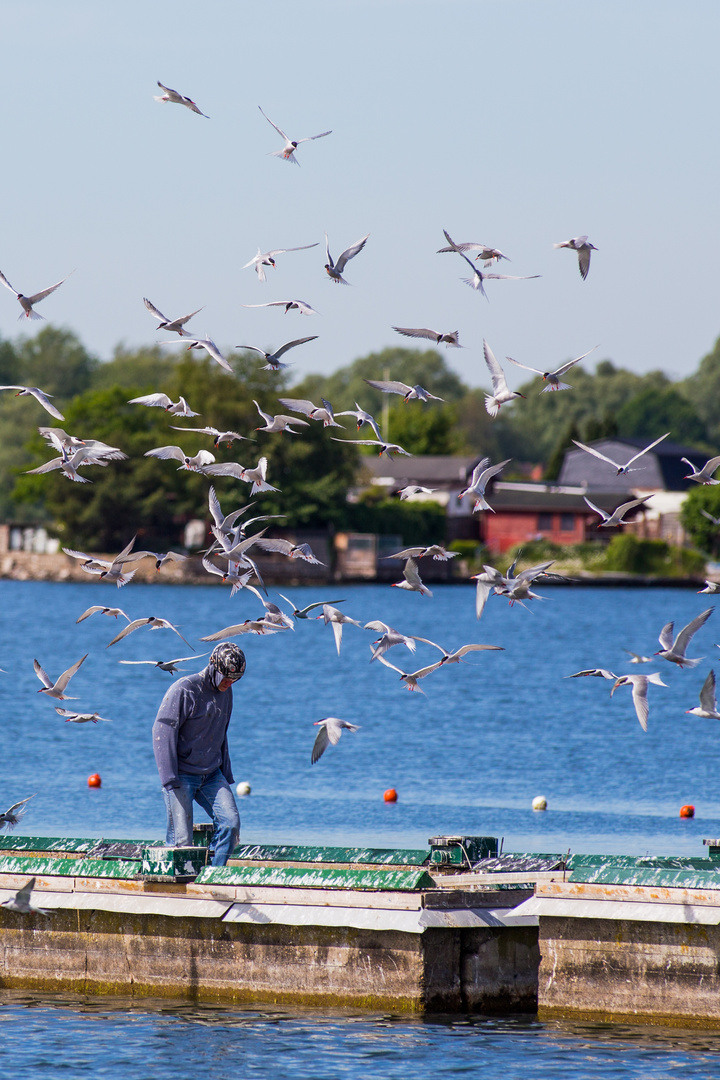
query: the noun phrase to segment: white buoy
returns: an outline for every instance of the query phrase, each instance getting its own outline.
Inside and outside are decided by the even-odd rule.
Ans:
[[[532,799],[532,807],[533,811],[545,811],[547,808],[547,799],[543,796],[539,795]]]
[[[242,797],[250,795],[251,791],[251,787],[250,783],[246,781],[243,781],[238,783],[236,788],[236,792],[238,796]]]

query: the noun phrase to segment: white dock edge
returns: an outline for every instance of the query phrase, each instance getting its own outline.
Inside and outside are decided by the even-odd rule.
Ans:
[[[332,908],[325,906],[234,903],[223,917],[223,921],[229,922],[346,927],[360,929],[391,930],[421,934],[428,928],[471,928],[538,925],[538,918],[532,914],[518,915],[518,909],[498,908],[459,909],[454,911],[428,909],[412,910],[383,909],[356,907]]]
[[[33,902],[41,909],[64,909],[97,910],[136,914],[166,915],[178,917],[221,918],[231,905],[232,901],[207,900],[149,894],[55,892],[42,890],[33,894]],[[12,898],[16,892],[9,890],[0,890],[0,902]]]
[[[513,910],[514,916],[551,916],[563,918],[578,918],[607,920],[706,925],[720,925],[720,906],[715,907],[649,902],[559,898],[536,896],[529,899]]]

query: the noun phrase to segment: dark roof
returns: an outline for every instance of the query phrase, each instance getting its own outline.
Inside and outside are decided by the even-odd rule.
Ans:
[[[539,512],[548,511],[593,513],[584,500],[582,491],[562,491],[542,484],[531,490],[529,484],[515,485],[507,482],[494,487],[488,499],[494,510],[514,510],[531,512],[535,511]],[[613,510],[627,499],[627,491],[617,491],[613,492],[594,490],[592,494],[592,501],[606,510]]]
[[[686,479],[687,467],[680,459],[685,456],[705,462],[705,456],[682,445],[665,440],[641,458],[628,474],[614,476],[612,467],[582,450],[573,446],[566,451],[558,480],[561,485],[587,485],[588,490],[597,491],[601,489],[627,492],[634,488],[673,491],[684,491],[692,487],[693,482]],[[644,438],[627,438],[613,437],[592,441],[591,445],[619,463],[626,461],[653,440]]]
[[[460,456],[438,455],[419,455],[410,457],[398,456],[391,459],[376,456],[364,458],[362,464],[374,477],[392,477],[395,484],[399,487],[412,483],[428,486],[442,484],[449,487],[465,486],[466,479],[481,458],[480,454]]]

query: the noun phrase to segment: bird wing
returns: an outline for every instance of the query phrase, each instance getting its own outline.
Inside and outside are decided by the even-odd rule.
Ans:
[[[153,316],[163,322],[169,322],[168,318],[147,298],[143,298],[143,303]]]
[[[585,496],[583,496],[585,502],[592,510],[600,515],[603,521],[603,522],[609,520],[610,516],[604,511],[598,507],[593,503]]]
[[[703,710],[709,712],[717,712],[716,687],[715,672],[711,668],[700,692],[700,705]]]
[[[486,279],[511,280],[527,280],[539,278],[543,275],[524,275],[522,276],[491,273],[482,275]]]
[[[37,676],[46,688],[50,688],[54,685],[52,681],[36,659],[33,662],[34,670]]]
[[[366,236],[347,249],[339,256],[335,265],[336,270],[341,274],[348,261],[357,255],[363,248],[370,234],[367,234]]]
[[[485,486],[490,479],[502,470],[512,459],[505,459],[503,462],[490,466],[484,470],[478,480]]]
[[[599,347],[597,344],[595,347],[578,357],[572,360],[567,362],[556,369],[551,374],[558,376],[563,374],[569,370],[573,366],[578,363],[588,355],[589,355]]]
[[[40,301],[49,295],[67,280],[66,278],[46,289],[26,298],[31,305],[32,305]]]
[[[589,453],[597,458],[606,462],[612,465],[617,469],[622,468],[622,466],[597,450],[582,443],[577,440],[573,439],[572,442],[581,449]],[[630,460],[635,460],[634,458]]]
[[[135,403],[145,405],[151,407],[161,407],[165,408],[172,404],[171,398],[163,393],[156,393],[130,399],[128,403]]]
[[[26,883],[15,895],[15,899],[18,904],[24,906],[30,906],[30,897],[36,881],[36,877],[31,877]]]
[[[149,456],[164,460],[173,459],[184,461],[186,456],[185,452],[178,446],[174,445],[170,445],[148,450],[143,456]]]
[[[312,413],[317,411],[317,406],[311,401],[307,399],[284,398],[278,399],[279,403],[293,411],[302,413],[308,416]]]
[[[333,620],[331,622],[338,656],[340,655],[341,643],[342,639],[343,623]]]
[[[281,357],[287,351],[294,347],[316,339],[318,335],[313,335],[311,336],[305,337],[288,342],[275,351],[273,355],[277,358]]]
[[[412,387],[399,381],[393,381],[371,380],[366,379],[364,380],[368,385],[385,393],[392,393],[404,396],[412,391]]]
[[[515,360],[511,356],[506,356],[505,359],[510,362],[514,365],[525,370],[529,371],[542,376],[544,372],[536,368],[523,364]]]
[[[424,338],[436,341],[440,335],[435,331],[425,328],[406,328],[394,326],[391,328],[403,336],[414,338]]]
[[[499,393],[504,393],[509,392],[505,375],[500,365],[486,341],[484,339],[483,348],[485,361],[491,376],[493,388],[493,393],[496,397]]]
[[[0,272],[0,282],[13,293],[16,297],[19,295],[17,290],[12,286],[2,272]]]
[[[268,117],[264,112],[260,106],[258,107],[262,114],[265,118],[278,133],[284,139],[288,142],[291,141],[285,132]]]
[[[645,496],[643,498],[632,500],[619,506],[614,512],[613,517],[617,517],[620,521],[626,513],[631,509],[640,505],[644,505],[651,496]]]
[[[397,553],[382,557],[389,559],[403,559],[416,558],[422,555],[426,548],[421,546],[404,549]]]
[[[108,648],[139,628],[147,624],[152,621],[151,617],[134,620],[131,622],[110,641],[106,647]]]
[[[408,558],[403,571],[403,575],[408,584],[416,586],[423,585],[419,575],[417,564],[413,558]]]
[[[94,605],[89,608],[82,613],[81,616],[76,619],[76,623],[80,623],[95,613],[99,611],[105,610],[104,606],[100,605]]]
[[[279,538],[264,538],[256,541],[260,548],[266,551],[277,552],[288,555],[294,546],[287,540]]]
[[[671,432],[667,432],[646,447],[631,458],[629,460],[626,464],[626,468],[631,464],[657,445],[666,438]]]
[[[702,468],[701,472],[707,476],[711,476],[716,470],[720,464],[720,456],[716,456],[708,460]]]
[[[298,145],[306,141],[313,141],[322,137],[324,137],[332,133],[332,129],[327,131],[313,136],[302,138],[296,141]]]
[[[632,677],[632,697],[638,720],[644,732],[647,731],[649,709],[647,697],[648,691],[648,678],[645,676]]]
[[[607,669],[585,669],[566,677],[566,678],[589,677],[601,677],[606,679],[615,681],[619,677],[614,673]]]
[[[444,661],[442,659],[434,663],[422,668],[412,673],[410,677],[414,679],[421,679],[433,672],[437,670],[444,665]]]
[[[686,649],[695,633],[703,626],[713,612],[715,608],[710,608],[698,615],[679,632],[674,642],[672,647],[675,652],[685,655]]]
[[[315,739],[311,754],[311,764],[316,763],[324,753],[330,740],[326,725],[319,727],[317,735]]]
[[[489,650],[494,651],[504,651],[504,647],[484,644],[473,643],[460,646],[452,655],[460,657],[464,656],[468,652]]]
[[[66,688],[70,680],[80,667],[89,654],[85,654],[82,658],[61,674],[55,685],[55,689],[61,692]]]

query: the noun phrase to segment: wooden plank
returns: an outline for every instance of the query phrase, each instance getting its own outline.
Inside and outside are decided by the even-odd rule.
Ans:
[[[483,873],[471,872],[456,874],[432,874],[435,887],[442,889],[466,889],[476,887],[488,888],[488,886],[533,884],[540,881],[563,880],[563,870],[554,871],[527,871],[515,873]]]
[[[34,891],[73,892],[74,879],[70,877],[36,875]],[[28,882],[29,877],[33,875],[24,872],[15,874],[11,873],[0,873],[0,888],[18,890]]]
[[[284,906],[298,906],[357,907],[405,910],[420,910],[423,906],[424,893],[380,892],[324,889],[293,887],[267,886],[225,886],[214,884],[200,884],[196,883],[187,884],[188,895],[222,899],[230,898],[230,890],[234,891],[234,899],[239,903],[274,904]]]
[[[570,882],[544,882],[537,885],[536,896],[572,899],[583,899],[623,901],[717,907],[720,906],[720,896],[717,891],[659,886],[651,886]]]

